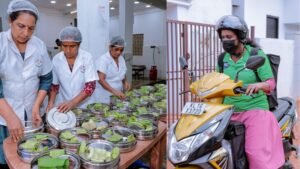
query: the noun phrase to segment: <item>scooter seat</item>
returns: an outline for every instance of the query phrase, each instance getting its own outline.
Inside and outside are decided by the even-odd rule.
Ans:
[[[278,121],[283,117],[283,115],[287,113],[290,108],[290,106],[291,106],[289,101],[284,99],[279,98],[278,101],[278,105],[274,111],[273,112],[275,116]]]

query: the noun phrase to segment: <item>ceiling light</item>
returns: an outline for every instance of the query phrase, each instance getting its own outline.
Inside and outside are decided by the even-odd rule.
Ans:
[[[73,5],[71,3],[67,3],[67,4],[65,5],[69,7]]]
[[[144,7],[149,8],[151,7],[151,5],[147,5]]]
[[[56,2],[57,1],[53,0],[49,2],[52,4],[55,4]]]
[[[109,3],[112,3],[112,0],[109,0]]]
[[[139,4],[141,2],[137,1],[134,1],[134,4]]]
[[[115,7],[110,7],[110,10],[115,10]]]

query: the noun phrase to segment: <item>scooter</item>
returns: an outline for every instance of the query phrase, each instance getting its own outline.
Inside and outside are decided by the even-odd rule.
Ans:
[[[239,72],[245,68],[255,70],[264,64],[265,59],[260,56],[254,56],[249,58],[244,68],[237,72],[235,80],[231,80],[230,77],[222,73],[215,72],[204,75],[200,80],[193,82],[190,86],[190,91],[198,96],[204,102],[187,102],[182,110],[180,119],[171,125],[168,134],[168,158],[176,168],[181,169],[247,169],[248,165],[244,147],[245,141],[245,130],[244,125],[238,122],[231,121],[230,119],[234,111],[233,105],[226,105],[222,103],[225,96],[237,96],[245,93],[246,89],[243,86],[242,81],[238,80]],[[282,139],[287,160],[291,148],[292,128],[293,128],[295,116],[295,102],[290,98],[278,98],[279,105],[273,113],[277,118],[282,134]],[[187,68],[186,61],[181,58],[181,66]]]

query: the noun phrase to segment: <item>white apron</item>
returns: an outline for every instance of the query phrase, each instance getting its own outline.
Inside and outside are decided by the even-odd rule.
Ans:
[[[83,50],[79,49],[78,55],[75,61],[72,72],[70,70],[67,61],[63,52],[61,52],[54,56],[52,63],[53,63],[53,84],[59,84],[59,92],[56,98],[55,104],[56,106],[61,103],[72,100],[75,97],[84,89],[86,82],[98,81],[98,77],[91,54]],[[86,105],[94,102],[93,94],[91,97],[86,98],[83,102],[79,104],[78,108],[86,108]]]
[[[39,39],[33,35],[27,43],[24,60],[23,60],[21,55],[12,38],[11,34],[11,30],[7,30],[9,31],[0,33],[0,77],[2,81],[3,85],[3,89],[4,97],[8,103],[10,105],[21,121],[24,121],[25,111],[27,112],[27,117],[30,121],[32,117],[32,107],[36,99],[39,87],[39,77],[48,74],[52,70],[52,66],[50,58],[49,58],[45,44]],[[5,121],[0,115],[0,125],[6,125]]]
[[[122,81],[125,77],[126,72],[127,70],[125,61],[122,55],[118,58],[119,60],[119,68],[117,65],[114,61],[109,52],[108,52],[106,53],[96,60],[96,67],[97,71],[104,73],[106,76],[106,80],[109,85],[113,88],[115,89],[123,92],[123,85]],[[101,86],[99,83],[97,83],[95,95],[97,102],[104,103],[110,103],[110,97],[112,94]]]

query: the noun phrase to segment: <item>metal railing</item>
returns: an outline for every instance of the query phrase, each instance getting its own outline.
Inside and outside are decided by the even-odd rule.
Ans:
[[[167,96],[168,100],[167,104],[168,119],[167,119],[169,126],[176,120],[180,117],[181,110],[186,102],[191,100],[196,97],[189,93],[185,93],[181,95],[179,93],[189,90],[189,75],[187,71],[182,71],[179,64],[179,57],[182,56],[186,58],[188,65],[190,74],[192,71],[195,79],[199,79],[203,75],[209,72],[214,71],[217,64],[217,57],[222,51],[222,47],[216,31],[214,25],[205,24],[189,22],[176,21],[172,20],[168,20],[167,23],[167,78],[168,92]]]

